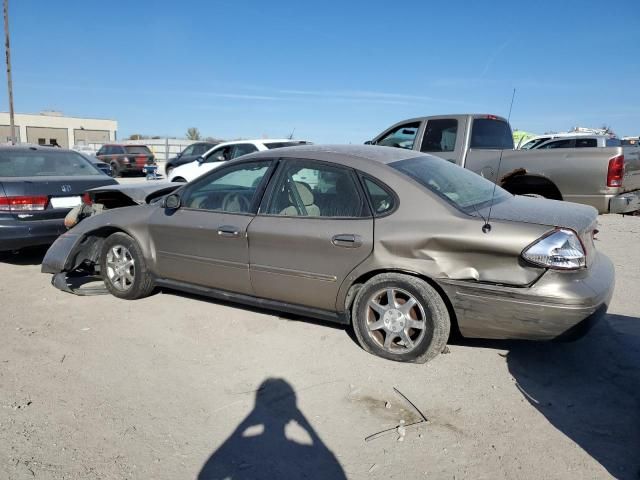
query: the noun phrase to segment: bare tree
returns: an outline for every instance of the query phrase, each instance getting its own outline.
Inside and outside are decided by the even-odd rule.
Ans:
[[[187,139],[192,140],[200,140],[201,136],[199,130],[195,127],[191,127],[187,129],[186,135]]]

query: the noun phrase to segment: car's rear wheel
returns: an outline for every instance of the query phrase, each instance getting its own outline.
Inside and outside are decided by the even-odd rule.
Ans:
[[[387,359],[404,362],[424,363],[438,355],[445,348],[450,329],[450,318],[445,302],[437,291],[423,280],[407,275],[391,273],[375,276],[364,284],[358,293],[353,306],[352,319],[355,333],[362,347],[368,352]]]
[[[100,262],[101,272],[105,285],[111,294],[121,299],[135,299],[142,298],[152,293],[154,287],[153,279],[147,268],[143,254],[137,242],[127,234],[119,232],[111,235],[104,242],[101,253]]]

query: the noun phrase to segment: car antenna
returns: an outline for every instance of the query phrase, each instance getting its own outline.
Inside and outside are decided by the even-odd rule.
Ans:
[[[294,127],[289,136],[288,139],[291,140],[293,139],[294,133],[296,129],[295,127]]]
[[[483,233],[489,233],[492,228],[490,222],[492,209],[494,201],[495,196],[495,192],[499,178],[500,171],[504,148],[502,148],[500,152],[498,166],[497,166],[495,182],[493,187],[489,210],[486,221],[482,228]],[[516,92],[516,90],[514,87],[512,95],[507,121],[510,129],[510,118]]]

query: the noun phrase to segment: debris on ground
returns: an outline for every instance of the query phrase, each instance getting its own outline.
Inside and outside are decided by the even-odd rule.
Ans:
[[[430,422],[429,421],[422,411],[407,397],[395,387],[393,387],[394,392],[398,395],[416,411],[421,418],[419,421],[408,424],[406,424],[404,419],[401,419],[395,427],[383,430],[375,433],[365,438],[365,443],[373,440],[392,432],[395,432],[399,435],[396,441],[403,442],[406,435],[406,428],[426,423]],[[384,407],[390,408],[390,403],[386,402]]]

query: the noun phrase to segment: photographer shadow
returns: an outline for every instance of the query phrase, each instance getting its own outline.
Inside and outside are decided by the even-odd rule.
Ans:
[[[334,455],[321,440],[298,407],[295,392],[289,383],[282,379],[270,378],[263,382],[256,393],[254,408],[229,437],[208,459],[199,474],[198,480],[229,479],[274,479],[278,478],[303,479],[346,479],[345,473]],[[298,430],[293,440],[285,429]]]

